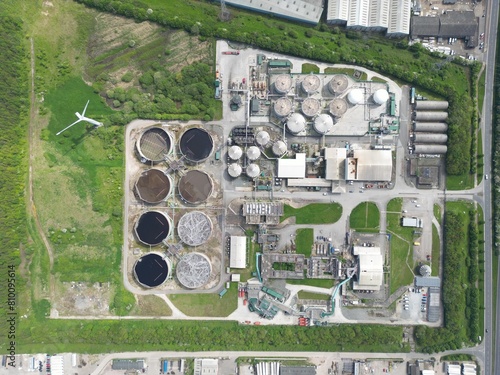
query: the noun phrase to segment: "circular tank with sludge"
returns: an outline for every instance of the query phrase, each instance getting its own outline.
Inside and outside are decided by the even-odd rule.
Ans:
[[[148,246],[154,246],[158,245],[169,236],[172,226],[171,221],[168,215],[162,212],[156,211],[149,211],[142,214],[137,221],[134,228],[135,233],[139,241]]]
[[[195,205],[205,202],[211,195],[213,191],[213,182],[210,176],[205,172],[198,170],[191,170],[181,177],[178,186],[178,190],[181,197],[187,203]]]
[[[136,148],[142,162],[148,163],[157,163],[165,160],[172,150],[173,140],[169,133],[160,127],[153,127],[148,129],[147,129],[141,134],[136,143]]]
[[[157,204],[163,201],[171,193],[172,182],[169,176],[162,171],[157,169],[150,169],[142,172],[135,184],[135,191],[140,199],[147,203],[153,204]]]

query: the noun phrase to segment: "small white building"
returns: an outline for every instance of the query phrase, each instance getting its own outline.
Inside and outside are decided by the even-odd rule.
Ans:
[[[194,375],[217,375],[218,373],[218,360],[216,359],[205,358],[203,359],[196,358],[194,361]]]
[[[278,160],[278,178],[305,178],[306,168],[306,153],[297,153],[295,159],[284,159],[282,158]]]
[[[422,228],[423,226],[423,220],[419,218],[413,217],[403,217],[402,221],[402,225],[403,227],[407,227]]]
[[[230,268],[242,269],[246,268],[246,236],[230,236]]]

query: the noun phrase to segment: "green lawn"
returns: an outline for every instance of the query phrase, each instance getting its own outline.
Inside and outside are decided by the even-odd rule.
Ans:
[[[301,299],[320,300],[329,300],[331,296],[328,294],[316,293],[304,291],[302,291],[302,290],[298,292],[298,298]]]
[[[433,225],[432,228],[432,257],[431,261],[432,265],[432,275],[435,276],[439,276],[440,256],[440,240],[439,236],[438,231],[435,225]]]
[[[306,63],[302,64],[302,73],[305,74],[313,73],[317,74],[320,72],[320,68],[317,65],[309,63]]]
[[[471,173],[467,173],[463,175],[447,175],[446,178],[446,188],[449,190],[461,190],[470,189],[474,187],[474,175],[470,174]]]
[[[441,206],[438,204],[434,204],[433,207],[434,216],[439,223],[441,223]]]
[[[332,288],[334,284],[334,280],[326,279],[288,279],[285,281],[289,284],[298,285],[304,285],[320,287],[330,289],[328,288]]]
[[[238,288],[236,283],[232,283],[226,294],[221,299],[217,293],[195,294],[179,294],[169,295],[169,298],[175,306],[185,314],[190,316],[225,317],[229,315],[237,308]]]
[[[284,205],[284,214],[281,220],[282,221],[290,217],[295,216],[296,220],[296,224],[328,224],[337,222],[340,218],[342,214],[342,206],[338,203],[312,203],[300,208],[294,208],[288,205]]]
[[[305,257],[310,257],[314,240],[314,233],[313,229],[309,228],[300,228],[302,229],[297,229],[296,234],[295,240],[296,246],[296,253],[305,255]]]
[[[376,204],[372,202],[362,202],[352,210],[350,217],[350,228],[360,232],[378,232],[380,225],[380,212]]]

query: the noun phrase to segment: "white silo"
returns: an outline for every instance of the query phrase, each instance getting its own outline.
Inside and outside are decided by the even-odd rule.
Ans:
[[[252,161],[257,159],[260,157],[261,153],[258,147],[254,146],[250,146],[247,150],[247,155],[248,159]]]
[[[266,131],[259,131],[256,136],[256,141],[259,145],[264,147],[265,146],[269,143],[270,139],[270,136],[268,132]]]
[[[351,90],[348,95],[347,98],[350,104],[355,105],[361,104],[363,101],[363,90],[358,88]]]
[[[275,155],[277,156],[281,156],[287,151],[287,147],[284,141],[279,140],[273,144],[272,150]]]
[[[386,103],[389,98],[389,94],[388,94],[387,90],[381,89],[377,90],[376,90],[372,97],[375,104],[380,105],[382,105]]]
[[[233,163],[228,166],[228,173],[231,177],[236,178],[240,176],[242,172],[242,168],[239,164],[235,163]]]
[[[247,166],[246,171],[247,176],[251,178],[256,178],[260,173],[260,167],[256,164],[252,163]]]
[[[238,145],[234,145],[229,148],[228,153],[229,158],[233,160],[237,160],[241,158],[243,152],[241,148],[242,147],[236,146]]]
[[[286,125],[289,131],[293,134],[297,134],[305,130],[306,122],[305,117],[298,113],[293,113],[288,119]]]
[[[325,134],[332,130],[334,124],[331,116],[327,114],[321,114],[315,118],[314,124],[313,126],[316,132],[320,134]]]

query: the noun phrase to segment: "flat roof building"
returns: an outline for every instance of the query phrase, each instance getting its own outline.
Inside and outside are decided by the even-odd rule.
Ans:
[[[390,181],[392,177],[392,150],[354,150],[353,157],[345,158],[345,180],[371,181]]]
[[[246,268],[246,236],[230,236],[230,268],[236,268],[241,269]]]
[[[401,36],[409,35],[410,29],[411,7],[411,0],[391,0],[390,6],[389,25],[387,31],[387,35],[396,37]]]
[[[325,148],[325,160],[326,164],[325,173],[325,180],[340,180],[343,175],[346,156],[346,152],[347,152],[345,148]]]
[[[413,217],[403,217],[402,220],[402,226],[405,227],[423,228],[423,223],[422,219],[417,218]]]
[[[278,160],[278,178],[304,178],[306,170],[306,153],[297,153],[295,159],[284,159],[282,158]]]
[[[216,359],[205,358],[203,359],[196,358],[194,361],[194,375],[217,375],[218,373],[218,360]]]
[[[357,280],[353,282],[353,290],[379,290],[383,284],[383,264],[384,262],[380,247],[368,247],[354,246],[352,254],[358,257],[358,267]]]

